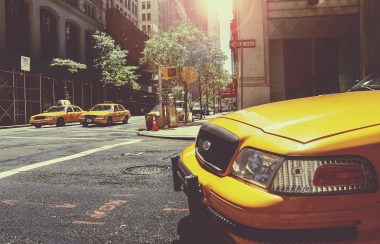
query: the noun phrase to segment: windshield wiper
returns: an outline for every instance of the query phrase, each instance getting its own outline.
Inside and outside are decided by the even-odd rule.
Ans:
[[[365,85],[361,85],[361,86],[354,87],[349,90],[350,92],[353,91],[362,91],[369,90],[373,91],[376,90],[374,87]]]

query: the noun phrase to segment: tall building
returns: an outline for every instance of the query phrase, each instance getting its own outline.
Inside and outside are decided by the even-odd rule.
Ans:
[[[20,69],[20,55],[31,57],[31,66],[35,71],[46,65],[55,57],[69,58],[80,62],[85,63],[91,55],[90,35],[98,29],[103,29],[105,25],[105,11],[101,0],[66,0],[62,1],[40,0],[2,0],[0,3],[0,66],[6,69]]]
[[[234,19],[231,25],[232,29],[232,45],[234,68],[234,74],[238,79],[238,108],[243,108],[268,102],[345,91],[354,84],[355,80],[371,72],[376,72],[380,70],[379,53],[380,27],[378,23],[380,16],[380,1],[374,0],[328,0],[291,0],[287,1],[265,0],[234,0]],[[251,40],[245,43],[245,48],[238,48],[238,41]]]
[[[207,5],[205,0],[182,0],[182,4],[187,17],[192,23],[200,28],[206,35],[209,33],[208,16],[208,12]]]
[[[208,17],[208,36],[214,39],[215,39],[217,47],[221,47],[220,38],[220,24],[219,17],[217,12],[209,12]]]
[[[118,10],[125,16],[130,20],[137,26],[139,26],[139,13],[138,0],[103,0],[105,9],[109,9],[114,8]]]
[[[139,17],[140,29],[142,30],[150,36],[151,36],[160,31],[166,31],[177,21],[185,17],[185,15],[182,4],[179,0],[139,0]]]

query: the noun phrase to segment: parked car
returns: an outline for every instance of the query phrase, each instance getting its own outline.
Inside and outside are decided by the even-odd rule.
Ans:
[[[205,115],[206,114],[206,110],[205,108],[201,109],[201,106],[199,102],[193,102],[192,105],[192,112],[193,116],[197,116],[201,117]]]
[[[53,106],[49,108],[43,113],[31,116],[29,123],[37,128],[41,128],[44,125],[50,125],[63,126],[67,123],[72,123],[79,122],[79,118],[83,111],[80,107],[73,105],[65,105],[61,106]]]
[[[378,185],[380,174],[380,90],[379,76],[361,81],[349,92],[298,99],[257,106],[221,116],[206,123],[201,127],[195,143],[186,148],[180,156],[172,159],[174,187],[176,191],[183,190],[187,195],[191,217],[195,221],[194,226],[201,220],[208,220],[234,242],[243,243],[253,242],[268,243],[325,243],[331,241],[340,241],[340,243],[378,243],[380,239],[380,194]]]
[[[184,101],[178,100],[176,101],[175,102],[176,109],[177,115],[177,120],[180,121],[185,121],[185,105]],[[191,111],[189,106],[187,104],[188,117],[188,121],[192,121],[194,120],[193,115]]]
[[[88,124],[96,124],[111,125],[115,122],[121,122],[127,124],[131,116],[130,111],[125,108],[124,106],[110,102],[106,102],[104,103],[95,105],[90,111],[83,113],[80,117],[80,123],[84,126],[88,126]]]

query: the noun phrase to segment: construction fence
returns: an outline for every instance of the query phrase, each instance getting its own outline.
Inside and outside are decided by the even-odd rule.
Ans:
[[[72,103],[86,109],[90,108],[93,104],[101,100],[103,91],[101,86],[88,81],[64,81],[38,74],[29,74],[18,71],[10,71],[0,70],[0,125],[11,125],[28,123],[30,116],[42,112],[49,107],[53,105],[60,99],[65,99],[65,90],[66,90]]]
[[[0,126],[9,125],[26,124],[31,116],[42,112],[52,105],[55,105],[58,100],[65,99],[68,93],[71,103],[81,107],[82,109],[87,110],[97,103],[107,100],[111,100],[124,105],[131,111],[133,115],[144,114],[155,106],[158,100],[157,94],[120,87],[103,87],[99,81],[66,81],[46,76],[42,74],[31,74],[18,71],[8,71],[0,69]]]

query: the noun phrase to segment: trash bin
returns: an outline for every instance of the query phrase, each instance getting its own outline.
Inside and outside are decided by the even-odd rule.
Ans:
[[[166,105],[167,117],[168,123],[168,127],[171,128],[177,127],[177,117],[176,106],[175,108],[174,104],[168,104],[170,105]]]
[[[152,130],[153,118],[153,114],[148,114],[150,113],[146,114],[145,113],[145,118],[147,131],[151,131]]]

